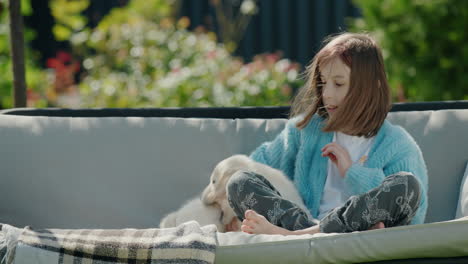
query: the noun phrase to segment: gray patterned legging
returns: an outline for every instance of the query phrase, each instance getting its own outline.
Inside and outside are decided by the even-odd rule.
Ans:
[[[350,197],[343,206],[331,210],[320,222],[320,231],[325,233],[338,232],[350,232],[367,230],[378,222],[383,222],[387,228],[409,224],[420,204],[420,186],[417,179],[409,172],[399,172],[385,178],[381,185],[363,194]],[[232,176],[227,185],[227,194],[229,203],[240,220],[244,220],[244,212],[248,209],[254,210],[268,219],[271,223],[289,230],[295,230],[304,229],[316,225],[316,221],[310,218],[304,211],[291,201],[284,199],[264,176],[251,172],[239,171]]]

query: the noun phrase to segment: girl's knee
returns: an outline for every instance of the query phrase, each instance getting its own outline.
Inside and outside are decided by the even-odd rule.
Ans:
[[[407,178],[408,187],[409,189],[414,191],[415,193],[419,194],[420,192],[421,187],[419,182],[417,178],[412,174],[410,174],[406,176]]]
[[[261,175],[250,171],[237,171],[231,176],[226,185],[227,197],[232,199],[236,199],[243,196],[243,195],[248,193],[259,188],[259,186],[266,185],[273,188],[269,182]]]
[[[419,196],[420,196],[421,192],[421,186],[418,179],[411,173],[409,172],[399,172],[394,174],[387,177],[386,180],[391,182],[400,183],[406,185],[406,189],[409,193],[413,193]]]
[[[251,173],[247,171],[236,171],[230,178],[227,182],[226,187],[227,194],[228,198],[238,192],[239,188],[239,186],[242,186],[246,184],[251,176]]]
[[[418,179],[412,173],[402,171],[404,172],[399,172],[391,175],[386,178],[385,181],[387,181],[392,185],[397,185],[402,187],[395,187],[401,191],[396,191],[409,196],[413,196],[414,200],[419,201],[421,196],[421,184],[420,184]]]

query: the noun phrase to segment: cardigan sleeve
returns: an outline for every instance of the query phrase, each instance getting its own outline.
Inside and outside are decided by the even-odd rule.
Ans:
[[[381,184],[385,177],[395,173],[403,171],[412,173],[418,180],[421,188],[421,199],[419,208],[415,216],[412,221],[412,224],[422,224],[424,221],[427,209],[427,196],[428,182],[427,169],[421,152],[415,143],[410,145],[411,147],[401,151],[392,159],[384,165],[383,169],[375,168],[368,168],[358,164],[353,164],[348,170],[345,177],[345,181],[351,189],[354,195],[364,193]]]
[[[298,153],[299,137],[299,132],[295,125],[297,122],[297,117],[289,120],[282,131],[272,141],[263,143],[250,154],[250,158],[256,161],[280,170],[288,176],[292,181],[294,176],[294,168],[297,151]]]

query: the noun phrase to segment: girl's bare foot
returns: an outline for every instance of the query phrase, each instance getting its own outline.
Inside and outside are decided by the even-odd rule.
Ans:
[[[372,230],[385,228],[385,226],[383,222],[379,222],[370,228],[367,230]]]
[[[272,234],[291,235],[314,234],[319,233],[320,231],[319,225],[313,226],[302,230],[290,231],[286,229],[276,226],[271,223],[263,216],[259,214],[252,210],[247,210],[245,213],[245,218],[242,223],[241,227],[241,231],[251,234]],[[367,230],[372,230],[385,228],[384,222],[379,222]]]
[[[283,228],[276,226],[271,223],[263,216],[259,214],[252,210],[247,210],[245,213],[245,218],[242,223],[241,228],[242,231],[251,234],[272,234],[291,235],[292,231],[287,230]]]

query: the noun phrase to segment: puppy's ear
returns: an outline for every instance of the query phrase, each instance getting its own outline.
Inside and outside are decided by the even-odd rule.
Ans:
[[[213,204],[215,201],[215,194],[213,190],[213,188],[211,188],[211,184],[210,183],[204,190],[202,194],[201,199],[204,204],[209,205]]]

